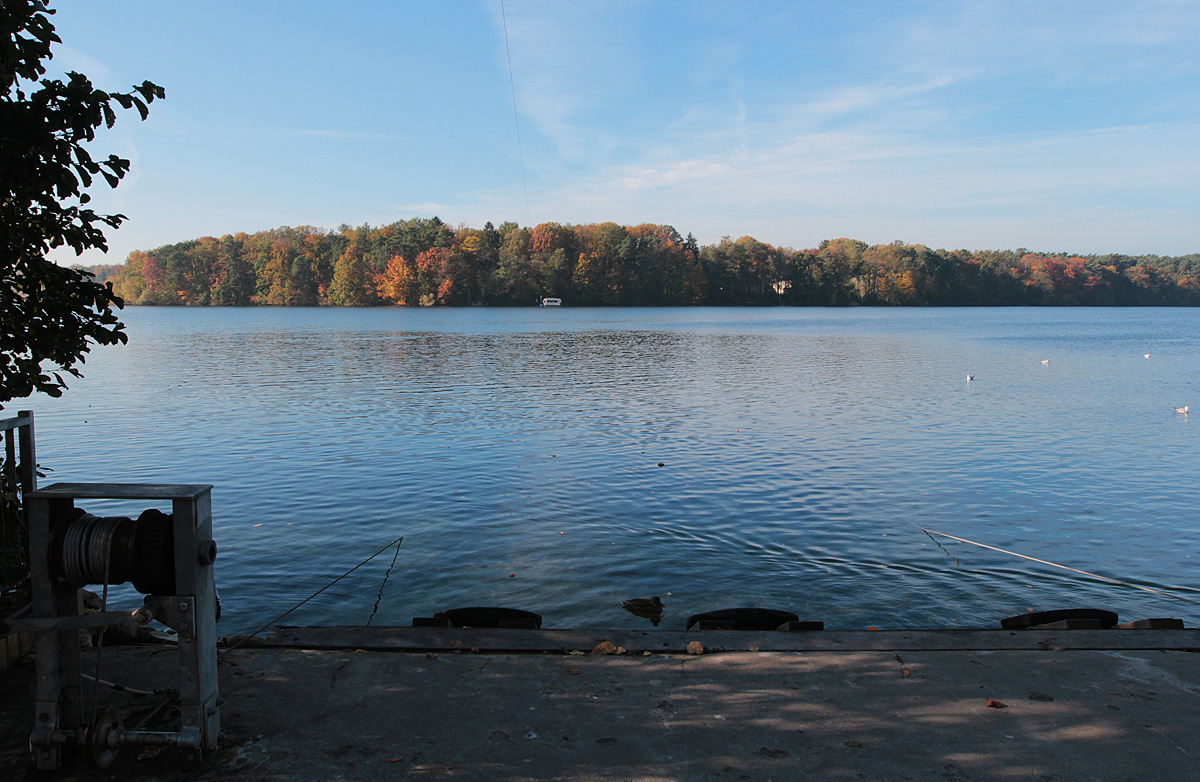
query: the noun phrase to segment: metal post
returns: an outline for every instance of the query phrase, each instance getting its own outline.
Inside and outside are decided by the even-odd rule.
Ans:
[[[183,615],[192,614],[188,626],[179,628],[181,716],[184,730],[199,729],[204,751],[215,751],[220,730],[216,643],[216,596],[212,562],[207,553],[212,541],[211,497],[208,489],[191,499],[174,499],[176,594],[190,596],[192,605],[185,608],[182,601],[178,607]]]
[[[29,422],[18,430],[21,469],[20,474],[22,497],[37,489],[37,473],[34,432],[34,412],[26,410],[18,412],[18,416],[26,418]]]
[[[34,727],[31,738],[36,768],[56,771],[61,765],[61,745],[53,741],[52,734],[58,731],[78,731],[83,725],[82,672],[79,629],[52,629],[35,633],[36,673]],[[77,591],[52,578],[49,569],[50,520],[74,507],[70,499],[28,496],[29,524],[32,613],[34,618],[45,619],[78,615]]]

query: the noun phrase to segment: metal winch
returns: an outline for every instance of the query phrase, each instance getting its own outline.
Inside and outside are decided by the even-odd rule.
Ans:
[[[216,751],[220,729],[216,642],[217,599],[213,574],[216,547],[212,537],[210,485],[106,484],[63,483],[28,493],[32,617],[10,622],[10,630],[35,632],[36,702],[30,745],[37,769],[60,769],[64,745],[86,749],[94,764],[106,765],[120,746],[176,746],[190,749],[200,756]],[[179,663],[180,728],[176,731],[125,730],[111,715],[89,724],[85,721],[80,631],[114,625],[146,625],[153,619],[177,631]],[[146,597],[139,609],[80,614],[77,589],[88,584],[114,585],[127,582]],[[75,500],[148,500],[171,505],[171,514],[152,508],[136,518],[95,516],[75,507]]]

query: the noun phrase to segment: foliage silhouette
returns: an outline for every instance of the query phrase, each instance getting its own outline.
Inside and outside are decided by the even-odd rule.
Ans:
[[[123,306],[110,285],[97,283],[92,273],[76,268],[63,268],[47,260],[46,253],[53,248],[67,245],[79,253],[92,248],[108,251],[103,226],[117,228],[125,218],[122,214],[101,215],[86,206],[91,199],[86,191],[98,176],[114,188],[129,170],[130,162],[115,155],[96,161],[85,147],[100,126],[113,127],[116,117],[113,106],[135,109],[145,120],[150,102],[165,95],[162,88],[147,81],[125,93],[109,93],[95,88],[87,77],[72,71],[66,81],[44,78],[53,43],[62,43],[48,17],[55,12],[34,0],[3,0],[0,9],[0,194],[0,404],[38,391],[58,397],[65,387],[63,373],[82,376],[76,365],[83,363],[92,343],[111,344],[127,340],[123,328],[112,308]]]

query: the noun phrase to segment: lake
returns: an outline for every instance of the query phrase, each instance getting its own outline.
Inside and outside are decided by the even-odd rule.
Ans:
[[[836,629],[996,626],[1002,616],[1059,607],[1092,606],[1118,611],[1122,621],[1170,615],[1200,624],[1200,427],[1171,408],[1200,405],[1200,309],[709,309],[562,309],[127,308],[129,345],[96,349],[64,398],[22,400],[8,408],[35,410],[39,462],[54,471],[40,481],[211,483],[223,634],[257,629],[403,534],[397,558],[387,551],[285,619],[284,624],[402,624],[453,606],[500,605],[538,611],[548,627],[650,627],[620,607],[624,598],[660,595],[666,606],[661,628],[681,629],[689,613],[748,605],[787,609]],[[1164,592],[1165,597],[926,533],[922,527]],[[80,501],[90,512],[136,515],[142,508]]]

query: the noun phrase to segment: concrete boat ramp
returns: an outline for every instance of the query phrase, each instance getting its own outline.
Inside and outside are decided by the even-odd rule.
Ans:
[[[32,722],[31,664],[19,663],[0,673],[0,779],[241,780],[552,780],[664,782],[668,780],[1062,780],[1200,780],[1200,630],[913,631],[781,633],[566,630],[562,631],[359,628],[283,628],[220,654],[222,749],[199,765],[181,750],[123,749],[107,771],[80,764],[56,774],[33,772],[26,747]],[[100,677],[137,688],[169,687],[178,676],[173,650],[148,645],[104,648]],[[126,722],[170,720],[169,709],[144,716],[160,699],[101,688],[98,705],[129,706]],[[84,661],[87,672],[95,665],[94,650]]]

